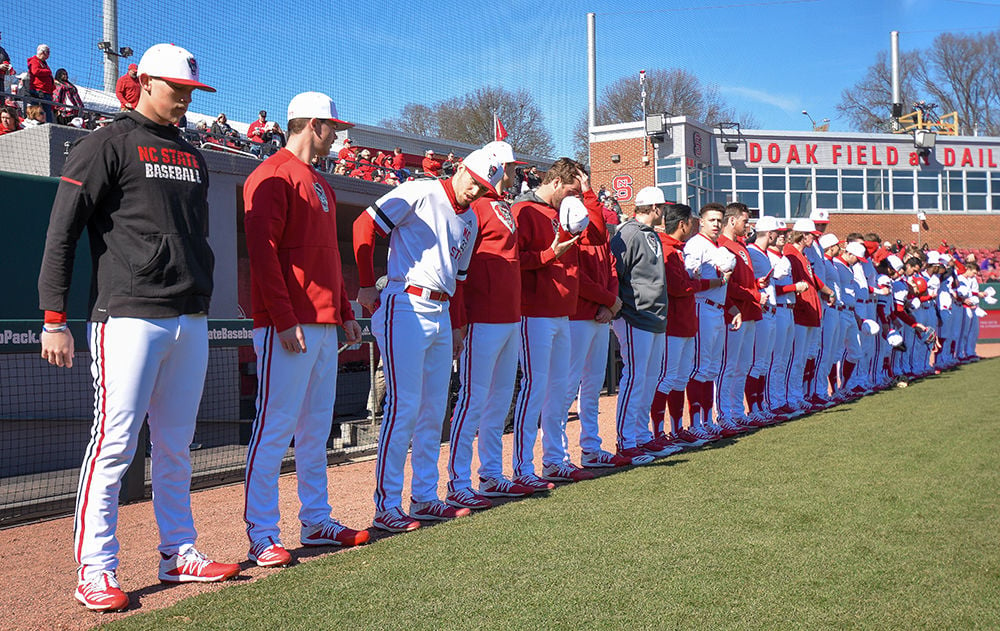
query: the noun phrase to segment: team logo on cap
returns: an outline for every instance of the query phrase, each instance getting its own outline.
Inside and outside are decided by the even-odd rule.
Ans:
[[[329,206],[327,197],[322,187],[318,182],[314,182],[314,189],[317,195],[322,206],[324,212],[329,213]]]
[[[198,77],[198,66],[196,60],[192,55],[187,58],[187,63],[193,77]]]
[[[516,224],[509,207],[506,203],[498,202],[490,202],[495,214],[502,223],[513,233],[516,231]]]
[[[490,165],[488,173],[488,180],[492,182],[498,170],[496,165],[494,164],[495,165]]]

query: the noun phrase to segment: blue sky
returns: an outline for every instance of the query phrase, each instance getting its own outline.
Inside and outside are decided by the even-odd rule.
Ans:
[[[251,121],[261,107],[282,123],[288,99],[301,90],[321,90],[335,98],[343,118],[372,125],[397,114],[406,102],[430,103],[489,85],[528,89],[540,106],[559,153],[572,153],[571,133],[587,102],[586,12],[597,13],[598,87],[645,68],[683,67],[717,88],[738,111],[750,111],[765,129],[808,129],[809,122],[800,112],[806,108],[815,119],[832,118],[832,129],[847,129],[834,110],[842,91],[861,78],[880,50],[888,50],[890,30],[900,30],[903,51],[924,48],[941,32],[970,33],[1000,29],[1000,0],[868,0],[710,1],[636,0],[631,3],[600,1],[581,3],[441,1],[423,4],[376,1],[358,3],[300,0],[294,5],[260,0],[218,0],[208,3],[174,0],[119,0],[119,44],[140,51],[162,40],[185,46],[199,58],[203,80],[219,88],[218,94],[198,94],[192,109],[208,113],[226,112],[233,119]],[[99,88],[103,76],[96,44],[101,38],[101,0],[38,1],[8,4],[0,41],[21,71],[38,42],[52,46],[51,66],[67,68],[75,83]]]

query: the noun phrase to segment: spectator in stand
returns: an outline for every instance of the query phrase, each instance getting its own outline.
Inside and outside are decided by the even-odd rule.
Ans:
[[[195,132],[197,135],[199,142],[203,143],[210,141],[209,136],[210,131],[207,123],[203,120],[196,124]]]
[[[116,94],[121,106],[121,111],[133,110],[138,102],[140,93],[140,84],[138,78],[138,66],[134,63],[129,65],[126,74],[121,76],[116,83]]]
[[[351,173],[351,176],[356,177],[370,181],[373,181],[373,177],[375,168],[371,161],[371,153],[368,149],[364,149],[360,153],[357,166]]]
[[[23,125],[25,128],[37,126],[47,122],[44,110],[42,104],[31,104],[27,106],[26,116]]]
[[[270,133],[267,118],[267,114],[266,110],[259,110],[259,118],[249,125],[247,133],[247,137],[250,142],[260,145],[270,140]]]
[[[408,169],[405,168],[406,161],[401,147],[396,147],[394,150],[394,154],[392,158],[391,165],[396,172],[396,177],[401,181],[405,180],[410,177],[410,173]]]
[[[533,190],[542,184],[542,179],[535,165],[531,165],[527,172],[525,174],[525,178],[529,189]]]
[[[0,91],[8,92],[7,88],[8,76],[17,75],[11,63],[9,55],[4,48],[0,45]]]
[[[27,59],[29,79],[28,83],[29,95],[34,98],[51,101],[55,90],[55,86],[52,72],[46,61],[50,55],[50,48],[45,44],[41,44],[37,47],[36,55]],[[49,103],[42,104],[46,122],[53,122],[54,118],[52,107]]]
[[[448,152],[446,159],[442,164],[441,167],[442,174],[446,177],[452,177],[456,170],[458,164],[458,160],[456,160],[454,152]]]
[[[603,202],[610,197],[610,195],[607,190],[605,184],[602,184],[599,189],[598,196],[599,201]]]
[[[439,177],[441,174],[441,168],[442,166],[440,162],[434,159],[434,151],[428,148],[425,152],[425,156],[422,162],[422,168],[426,176]]]
[[[0,135],[2,135],[20,130],[21,126],[16,112],[11,107],[0,108]]]
[[[67,69],[61,68],[55,72],[55,80],[56,88],[54,93],[53,100],[61,104],[56,113],[57,121],[61,124],[68,124],[73,119],[80,116],[84,107],[77,88],[69,79]]]
[[[603,208],[602,212],[606,225],[618,225],[620,222],[620,215],[615,209],[614,205],[610,199],[605,199],[604,203],[602,204]]]
[[[225,141],[231,146],[240,139],[240,134],[228,124],[226,114],[220,113],[211,127],[211,133],[217,138]]]
[[[353,146],[353,142],[350,138],[346,138],[343,142],[343,146],[338,153],[338,163],[344,166],[346,171],[348,174],[355,168],[357,160],[356,150]]]

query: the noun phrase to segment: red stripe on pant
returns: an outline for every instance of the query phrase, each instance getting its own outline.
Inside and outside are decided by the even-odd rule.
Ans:
[[[636,367],[635,362],[634,349],[634,345],[632,337],[632,327],[624,321],[626,342],[629,361],[629,378],[619,394],[618,411],[616,422],[617,438],[617,446],[619,451],[625,448],[623,441],[623,432],[629,407],[630,398],[634,384]]]
[[[99,398],[98,415],[94,422],[99,425],[95,449],[90,459],[89,466],[82,489],[83,499],[79,506],[79,514],[77,518],[78,529],[75,555],[77,563],[81,561],[83,543],[85,536],[85,526],[86,512],[89,501],[89,494],[97,461],[99,457],[105,436],[107,399],[105,347],[105,333],[106,323],[100,323],[95,327],[99,334],[98,349],[98,375],[95,396]]]
[[[253,473],[253,467],[261,440],[266,419],[267,407],[269,399],[271,368],[271,361],[273,353],[274,326],[265,328],[265,338],[263,344],[263,354],[262,358],[263,372],[258,399],[258,408],[248,451],[248,455],[245,476],[244,518],[248,535],[252,525],[247,518],[247,512],[249,501],[249,490],[252,484],[251,477]]]
[[[522,368],[522,386],[518,396],[518,408],[515,414],[513,462],[515,468],[519,468],[523,461],[521,454],[524,447],[524,440],[523,433],[529,399],[531,394],[532,382],[531,361],[528,331],[527,318],[522,318],[521,331],[521,340],[522,354],[524,358]]]
[[[386,380],[387,385],[386,402],[386,413],[383,419],[384,439],[379,441],[377,460],[376,482],[377,510],[384,510],[384,503],[386,499],[386,494],[384,490],[385,464],[386,449],[390,443],[397,411],[395,403],[396,393],[396,371],[393,363],[394,353],[393,348],[394,344],[393,331],[394,307],[397,295],[392,295],[387,299],[385,318],[385,330],[386,347],[383,359],[383,371],[388,373]]]
[[[448,485],[449,491],[454,491],[451,481],[458,475],[455,469],[455,456],[456,446],[461,438],[463,428],[468,414],[469,404],[471,398],[472,353],[472,343],[474,323],[468,324],[463,355],[465,369],[463,373],[464,397],[456,403],[455,412],[453,412],[451,431],[451,445],[449,451],[448,467],[449,479]]]

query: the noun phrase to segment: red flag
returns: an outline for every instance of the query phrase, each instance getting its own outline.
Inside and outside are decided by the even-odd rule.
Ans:
[[[494,116],[494,129],[495,141],[503,141],[508,135],[507,131],[504,127],[500,121],[498,117]]]

